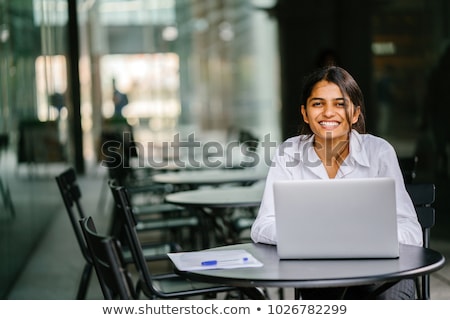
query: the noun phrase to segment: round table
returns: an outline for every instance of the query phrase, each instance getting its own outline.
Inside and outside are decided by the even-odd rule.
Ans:
[[[263,183],[254,186],[244,187],[215,188],[213,189],[202,189],[179,192],[166,195],[165,200],[166,202],[184,206],[217,208],[240,207],[248,207],[259,206],[263,195],[264,187]]]
[[[389,288],[391,282],[406,279],[413,279],[419,276],[437,271],[444,266],[445,259],[442,254],[434,250],[412,245],[400,245],[400,258],[382,259],[353,259],[299,260],[280,260],[277,254],[276,246],[261,244],[247,243],[220,247],[209,250],[231,250],[242,249],[247,251],[263,264],[263,267],[252,268],[218,269],[195,271],[176,271],[182,276],[194,280],[225,284],[240,287],[277,287],[310,288],[342,287],[380,283]]]

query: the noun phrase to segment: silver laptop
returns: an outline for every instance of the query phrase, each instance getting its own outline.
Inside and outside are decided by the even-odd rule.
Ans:
[[[390,178],[362,178],[360,179],[345,179],[280,181],[274,182],[274,192],[278,255],[282,259],[339,259],[362,258],[396,258],[399,254],[399,247],[397,235],[396,203],[395,192],[395,181]]]

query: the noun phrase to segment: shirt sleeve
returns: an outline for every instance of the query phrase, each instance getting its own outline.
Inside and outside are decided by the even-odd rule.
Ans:
[[[281,164],[285,162],[284,156],[280,156],[277,151],[276,154],[273,158],[272,163],[267,176],[262,200],[258,214],[251,228],[251,239],[256,243],[277,244],[276,232],[274,199],[273,188],[273,182],[277,180],[290,180],[292,179],[291,175],[285,165]]]
[[[382,153],[379,158],[382,162],[379,168],[380,172],[379,175],[382,176],[392,177],[395,179],[396,197],[397,212],[398,234],[399,243],[422,246],[423,240],[422,229],[418,220],[414,206],[410,197],[406,190],[404,180],[401,171],[396,153],[392,146],[388,145]]]

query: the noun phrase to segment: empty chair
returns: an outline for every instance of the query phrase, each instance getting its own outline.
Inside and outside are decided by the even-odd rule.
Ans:
[[[85,265],[83,270],[76,297],[78,299],[85,299],[90,278],[92,273],[93,265],[78,221],[86,216],[81,202],[82,194],[77,181],[77,177],[74,168],[69,168],[64,171],[55,178],[61,194],[71,224],[74,231],[77,242],[85,261]],[[166,252],[173,252],[181,250],[180,246],[175,243],[164,243],[146,244],[144,248],[144,253],[147,261],[155,260],[166,259]],[[123,248],[126,263],[133,263],[130,251],[126,248]]]
[[[127,300],[136,299],[136,294],[131,275],[127,270],[120,246],[120,242],[115,238],[98,234],[92,217],[87,217],[80,220],[80,224],[97,276],[103,295],[106,300],[117,299]]]
[[[415,207],[419,222],[421,225],[423,233],[423,247],[428,248],[430,247],[431,228],[435,225],[435,209],[431,206],[435,201],[435,185],[431,183],[416,183],[411,184],[406,184],[406,188],[410,196]],[[416,279],[417,295],[419,299],[430,300],[430,275],[426,274],[418,279]]]
[[[156,275],[152,273],[142,254],[142,247],[136,232],[136,222],[129,199],[127,192],[125,187],[114,184],[114,181],[110,181],[109,185],[112,192],[117,207],[123,217],[125,224],[125,231],[127,240],[132,252],[140,277],[137,289],[137,293],[143,292],[147,297],[157,299],[157,298],[168,299],[187,298],[185,297],[200,295],[208,295],[233,291],[238,291],[238,288],[223,285],[191,281],[185,279],[173,273]],[[265,298],[257,289],[249,288],[240,290],[253,298]]]

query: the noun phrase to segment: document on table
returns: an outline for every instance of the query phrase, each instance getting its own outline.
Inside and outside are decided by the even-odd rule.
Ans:
[[[179,271],[185,271],[202,270],[215,269],[224,269],[241,268],[260,267],[264,265],[245,250],[205,250],[203,251],[172,253],[168,253],[169,257],[175,265]]]

